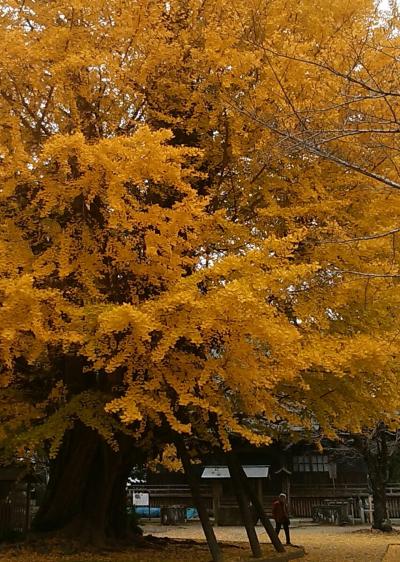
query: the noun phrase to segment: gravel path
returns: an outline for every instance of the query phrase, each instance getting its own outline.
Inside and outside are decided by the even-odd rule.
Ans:
[[[308,526],[294,527],[291,531],[291,539],[294,544],[301,545],[305,548],[307,555],[303,560],[310,562],[381,562],[390,544],[400,545],[400,534],[386,534],[369,531],[367,526],[361,527],[353,526],[343,527],[306,525]],[[193,522],[183,526],[172,527],[153,524],[145,524],[144,532],[159,536],[167,536],[173,538],[204,539],[201,527],[198,523]],[[246,534],[244,529],[240,527],[214,527],[218,540],[230,542],[246,542]],[[261,526],[257,527],[258,534],[262,542],[270,542]],[[400,546],[394,548],[399,553]],[[400,562],[400,558],[396,558],[396,562]]]

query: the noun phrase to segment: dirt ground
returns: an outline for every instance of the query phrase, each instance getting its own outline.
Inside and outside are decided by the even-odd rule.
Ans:
[[[304,546],[307,555],[302,560],[309,562],[381,562],[390,544],[400,545],[400,533],[386,534],[370,531],[368,526],[361,527],[357,526],[321,526],[308,525],[291,528],[291,540],[293,544]],[[199,539],[203,538],[201,526],[195,522],[182,527],[165,527],[158,525],[145,525],[144,529],[146,533],[150,533],[156,536],[167,536],[175,538],[186,538]],[[216,527],[215,530],[218,540],[232,543],[246,541],[246,535],[243,528],[235,527]],[[256,527],[262,542],[269,542],[264,530],[260,527]],[[392,562],[400,562],[400,559]],[[283,540],[283,531],[281,537]]]
[[[173,544],[157,540],[153,547],[142,549],[129,548],[118,552],[100,551],[83,552],[79,549],[73,548],[69,542],[62,545],[46,541],[38,544],[0,545],[0,562],[210,562],[210,557],[200,524],[195,522],[182,526],[168,527],[142,521],[145,534],[150,534],[156,537],[166,537],[180,539],[193,539],[200,542],[193,544]],[[304,525],[292,527],[291,538],[293,543],[304,547],[307,554],[302,560],[306,562],[400,562],[400,530],[390,534],[372,532],[366,527],[343,527]],[[225,562],[248,562],[249,550],[244,529],[240,527],[216,527],[215,530],[218,540],[226,544],[223,548]],[[263,553],[268,554],[273,549],[262,527],[257,527],[261,543],[265,544]],[[166,546],[160,548],[160,542]]]

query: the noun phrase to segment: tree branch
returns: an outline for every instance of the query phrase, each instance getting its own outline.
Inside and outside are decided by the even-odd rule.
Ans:
[[[322,149],[312,144],[308,141],[297,137],[289,132],[280,130],[275,126],[246,110],[236,105],[230,100],[227,101],[232,108],[268,129],[275,134],[289,141],[295,145],[302,147],[311,153],[322,158],[336,163],[345,168],[350,169],[360,174],[375,180],[380,183],[388,186],[392,188],[400,190],[400,183],[394,181],[387,177],[381,175],[369,170],[358,164],[353,163],[330,152]]]
[[[332,239],[320,240],[315,243],[319,244],[345,244],[353,242],[373,240],[393,235],[400,232],[400,227],[382,233],[378,233],[369,235],[356,237],[347,239]]]

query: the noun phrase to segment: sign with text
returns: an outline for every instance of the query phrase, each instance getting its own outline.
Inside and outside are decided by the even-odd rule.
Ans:
[[[137,492],[133,491],[132,500],[132,504],[136,506],[149,506],[149,493],[145,492]]]

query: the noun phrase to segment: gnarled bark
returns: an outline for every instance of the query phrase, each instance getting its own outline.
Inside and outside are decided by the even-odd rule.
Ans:
[[[51,466],[50,478],[43,502],[34,521],[33,530],[40,532],[55,532],[92,544],[100,544],[110,541],[120,541],[132,536],[132,529],[128,529],[128,522],[126,510],[126,483],[134,462],[134,449],[131,440],[123,436],[118,438],[119,450],[115,452],[97,432],[78,422],[73,429],[65,435],[60,451]]]

